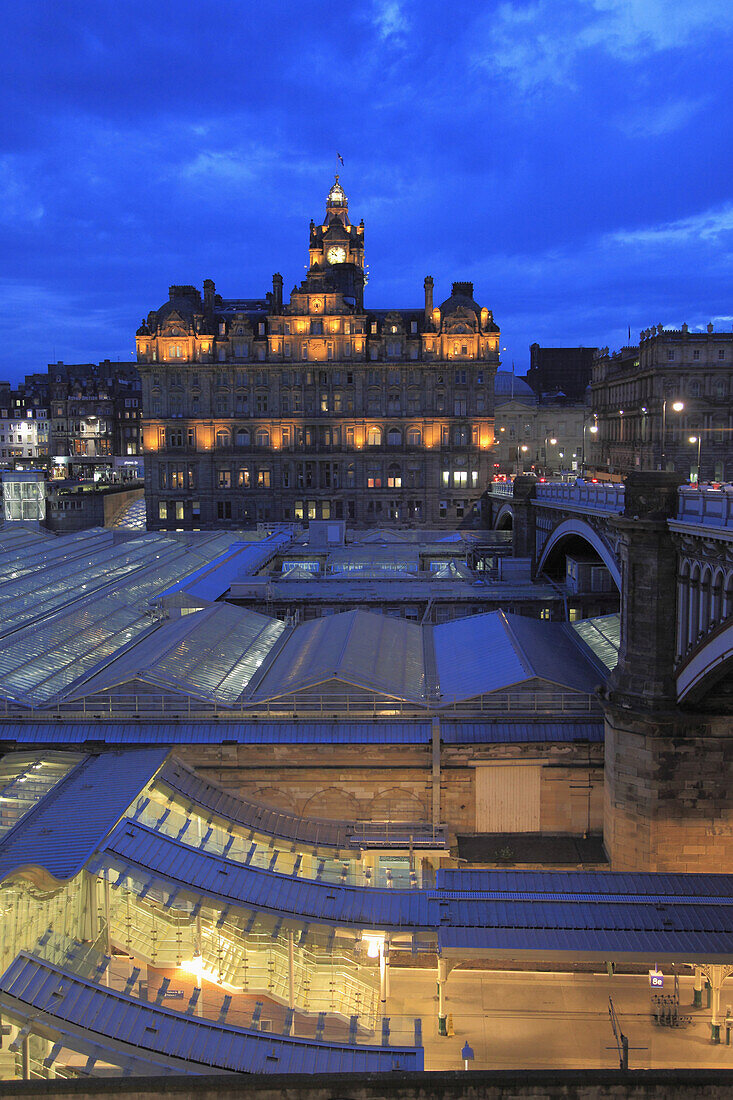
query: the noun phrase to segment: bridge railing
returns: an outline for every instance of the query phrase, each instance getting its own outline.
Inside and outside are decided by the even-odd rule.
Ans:
[[[624,484],[573,482],[537,482],[535,497],[538,504],[555,504],[578,509],[618,513],[624,510],[625,488]]]
[[[733,529],[733,489],[731,488],[685,487],[679,490],[679,501],[677,517],[678,521],[698,525],[714,527],[721,529]]]

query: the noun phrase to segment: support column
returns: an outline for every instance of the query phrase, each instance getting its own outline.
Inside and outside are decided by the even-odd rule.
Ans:
[[[733,971],[733,966],[714,964],[707,964],[700,967],[710,984],[711,1032],[711,1043],[720,1044],[720,1028],[721,1024],[720,1013],[720,995],[722,983]]]
[[[431,782],[432,804],[432,824],[434,829],[440,825],[441,805],[440,791],[441,779],[441,752],[440,719],[435,716],[432,721],[432,759]]]
[[[203,967],[201,916],[200,917],[200,910],[196,917],[196,932],[194,948],[194,958],[199,960],[199,964],[195,972],[195,980],[199,993],[196,1005],[196,1013],[199,1017],[203,1017],[204,1013],[203,996],[203,977],[202,973]]]
[[[696,965],[694,968],[694,982],[693,1003],[693,1007],[698,1008],[702,1007],[702,971],[701,967]]]
[[[380,941],[379,950],[380,991],[380,1002],[384,1007],[387,997],[387,960],[385,943]]]
[[[512,508],[513,519],[512,536],[512,553],[514,557],[531,559],[531,571],[534,578],[537,560],[536,543],[536,516],[532,501],[536,494],[536,478],[532,475],[519,474],[514,480],[513,485]]]
[[[294,941],[293,932],[288,932],[288,957],[289,979],[289,997],[288,1004],[290,1009],[295,1009],[295,982],[294,959]]]
[[[439,957],[437,971],[438,1007],[438,1034],[441,1036],[447,1036],[447,1021],[445,1009],[445,999],[444,988],[447,977],[447,965],[445,960]]]
[[[106,947],[106,952],[110,959],[110,963],[106,968],[104,974],[105,984],[108,988],[111,983],[111,972],[113,955],[112,948],[111,928],[110,919],[110,883],[106,873],[102,881]]]

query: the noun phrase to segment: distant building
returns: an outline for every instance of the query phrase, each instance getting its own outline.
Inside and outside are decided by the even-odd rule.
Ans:
[[[580,402],[584,400],[586,390],[591,380],[595,348],[578,347],[569,348],[543,347],[534,342],[530,348],[530,368],[526,380],[537,395],[562,395],[571,401]]]
[[[497,473],[513,473],[519,468],[545,473],[557,473],[561,471],[579,471],[583,465],[584,445],[588,446],[588,429],[592,421],[588,407],[583,401],[575,402],[556,396],[538,396],[523,378],[516,377],[508,371],[498,371],[495,380],[495,433],[494,468]]]
[[[346,195],[337,179],[328,194],[324,222],[310,225],[308,273],[284,304],[282,275],[274,275],[272,291],[256,299],[221,299],[212,280],[204,280],[203,295],[193,286],[171,286],[169,301],[149,315],[137,332],[138,366],[142,377],[148,529],[209,528],[265,521],[343,519],[353,525],[404,524],[449,527],[468,521],[492,473],[494,375],[499,361],[499,332],[491,311],[475,302],[472,282],[454,282],[451,295],[437,308],[433,303],[433,278],[425,278],[423,307],[412,309],[371,309],[364,306],[364,227],[350,222]]]
[[[0,382],[0,463],[7,469],[24,460],[46,460],[49,454],[48,381],[44,375],[30,375],[19,387],[13,388],[6,382]]]
[[[673,470],[695,481],[700,457],[700,480],[729,481],[733,476],[733,332],[715,332],[711,323],[705,332],[691,332],[685,323],[679,330],[664,330],[661,325],[642,331],[639,345],[611,353],[608,348],[601,349],[593,364],[592,407],[598,423],[597,447],[599,467],[621,475],[636,470]]]
[[[141,455],[141,388],[139,375],[135,363],[104,361],[99,364],[65,364],[61,362],[49,365],[52,465],[74,476],[90,477],[96,474],[109,474],[126,459],[134,473],[135,458]]]

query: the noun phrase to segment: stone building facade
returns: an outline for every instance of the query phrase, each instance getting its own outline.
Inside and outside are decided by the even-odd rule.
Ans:
[[[639,345],[626,347],[615,353],[600,349],[593,366],[592,407],[600,430],[593,441],[599,468],[618,474],[647,470],[672,470],[687,479],[697,480],[699,459],[701,481],[721,481],[733,479],[733,332],[716,332],[710,323],[705,332],[693,332],[685,324],[678,330],[664,330],[661,325],[642,331]]]
[[[539,398],[524,379],[516,377],[505,371],[497,371],[495,388],[495,435],[494,468],[497,473],[515,473],[521,470],[553,475],[563,471],[580,471],[585,460],[590,458],[590,441],[594,433],[589,434],[589,429],[595,425],[589,409],[584,402],[546,395]]]
[[[91,476],[91,470],[111,470],[115,459],[133,458],[141,454],[141,386],[138,371],[134,363],[105,360],[98,364],[50,364],[48,368],[51,423],[51,455],[56,466],[76,475]]]
[[[37,374],[26,376],[25,382],[14,388],[5,382],[0,383],[0,464],[4,468],[11,468],[17,463],[22,464],[23,460],[47,460],[49,452],[49,421],[48,382],[46,376]]]
[[[273,276],[273,290],[260,299],[221,299],[212,280],[204,280],[203,295],[193,286],[171,286],[169,301],[148,316],[137,332],[138,365],[142,381],[148,529],[222,527],[265,521],[345,519],[353,526],[396,523],[449,527],[468,522],[492,472],[494,376],[499,363],[499,332],[490,310],[475,303],[471,282],[455,282],[451,296],[436,308],[433,303],[433,278],[425,278],[423,309],[370,309],[364,305],[364,226],[350,223],[346,194],[337,179],[328,193],[324,223],[310,225],[308,274],[284,304],[282,275]]]

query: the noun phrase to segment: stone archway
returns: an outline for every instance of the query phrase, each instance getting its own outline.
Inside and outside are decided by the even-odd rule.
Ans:
[[[621,577],[619,563],[609,546],[599,533],[589,524],[581,520],[573,518],[561,522],[551,533],[544,545],[537,570],[538,573],[549,572],[558,559],[572,543],[580,540],[595,552],[608,569],[619,591],[621,590]]]

